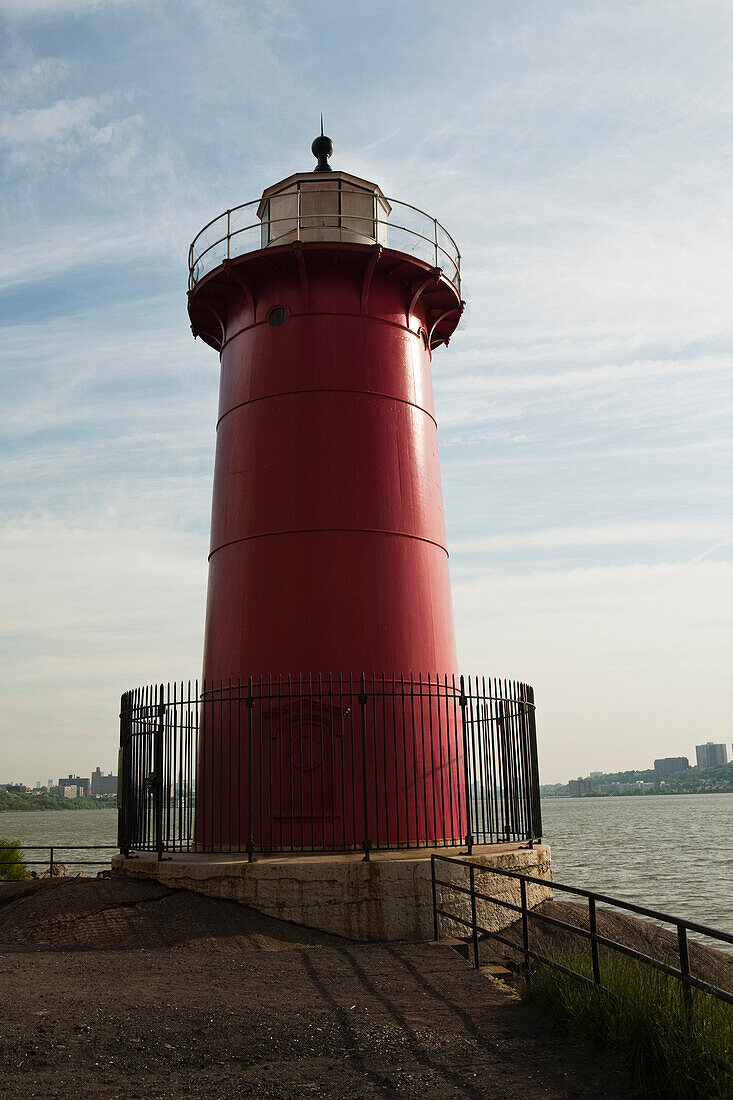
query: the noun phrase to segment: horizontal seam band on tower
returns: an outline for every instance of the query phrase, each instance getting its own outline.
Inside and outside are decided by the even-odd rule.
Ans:
[[[300,529],[266,532],[256,534],[237,539],[230,540],[219,545],[210,551],[207,561],[211,559],[215,553],[230,546],[263,538],[285,535],[298,535],[319,533],[345,533],[385,535],[419,541],[439,548],[449,557],[448,549],[441,544],[425,537],[402,532],[383,529],[349,528],[315,528],[313,529]]]
[[[405,404],[422,412],[431,419],[437,430],[438,426],[435,417],[425,408],[408,399],[380,392],[355,389],[333,388],[317,388],[312,389],[301,389],[268,394],[241,402],[229,409],[218,418],[216,425],[217,430],[222,421],[233,412],[248,405],[280,397],[295,396],[303,394],[355,394],[361,396],[373,397]]]
[[[346,317],[361,320],[365,319],[377,323],[400,329],[419,339],[419,333],[412,329],[407,325],[369,314],[346,312],[333,312],[325,311],[290,312],[289,320],[307,317]],[[225,339],[220,349],[220,355],[227,345],[242,334],[251,330],[268,324],[267,317],[263,320],[254,322],[244,327]]]

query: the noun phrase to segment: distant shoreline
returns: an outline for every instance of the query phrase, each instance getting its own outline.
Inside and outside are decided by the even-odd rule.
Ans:
[[[117,801],[115,796],[104,796],[98,799],[86,798],[71,799],[52,795],[12,794],[0,793],[0,813],[30,813],[48,811],[56,811],[61,812],[68,811],[117,809]]]
[[[637,797],[641,798],[660,796],[666,797],[685,796],[704,796],[726,794],[733,794],[733,786],[723,789],[707,789],[694,791],[674,790],[635,791],[627,792],[591,792],[580,795],[560,794],[541,794],[541,799],[566,800],[593,799],[607,799]]]

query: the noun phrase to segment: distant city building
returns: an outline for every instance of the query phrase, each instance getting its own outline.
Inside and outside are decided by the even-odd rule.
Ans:
[[[705,744],[696,746],[696,751],[697,765],[702,768],[710,768],[724,765],[728,762],[726,745],[709,742]]]
[[[75,798],[78,797],[89,797],[90,791],[90,779],[70,775],[66,778],[60,778],[58,784],[59,789],[62,796]],[[66,793],[66,788],[75,788],[75,794],[69,794]]]
[[[97,767],[92,774],[91,779],[91,797],[98,797],[110,795],[116,796],[117,792],[118,777],[114,775],[107,775]]]
[[[690,768],[688,757],[675,757],[670,758],[655,759],[654,764],[654,770],[656,775],[661,777],[672,775]]]
[[[78,788],[76,785],[67,783],[61,788],[62,796],[69,799],[75,799],[79,797]]]
[[[578,797],[592,793],[590,779],[578,777],[577,779],[570,780],[568,784],[569,792],[572,797]]]
[[[5,790],[11,794],[25,794],[29,793],[29,788],[23,784],[10,783],[5,786]]]

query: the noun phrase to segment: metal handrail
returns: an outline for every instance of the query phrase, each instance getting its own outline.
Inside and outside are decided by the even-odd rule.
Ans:
[[[729,1004],[733,1004],[733,993],[694,976],[690,970],[687,932],[692,932],[733,946],[733,934],[690,920],[604,894],[503,868],[487,866],[439,854],[431,854],[431,864],[434,934],[439,939],[439,916],[470,929],[473,948],[473,966],[480,968],[478,933],[496,940],[523,955],[525,970],[529,968],[530,960],[538,961],[583,983],[608,992],[601,980],[599,946],[630,957],[681,982],[687,1013],[692,1014],[691,989],[695,988]],[[598,933],[596,905],[600,903],[676,926],[679,966],[675,967]],[[529,917],[572,933],[590,942],[593,968],[593,980],[536,951],[529,944]],[[537,885],[584,898],[588,903],[588,929],[529,908],[527,904],[527,884]],[[476,899],[498,905],[520,915],[522,923],[522,944],[518,945],[498,932],[482,927],[477,920]],[[475,876],[477,871],[518,881],[520,885],[520,905],[476,889]],[[469,897],[471,902],[471,920],[444,908],[444,897],[438,902],[437,887]],[[438,878],[435,865],[438,861],[460,867],[469,871],[469,886]]]
[[[282,223],[290,223],[298,241],[302,230],[313,228],[353,229],[353,222],[364,221],[372,230],[364,235],[377,239],[380,227],[405,233],[429,246],[422,259],[437,268],[441,267],[440,258],[445,257],[455,274],[446,273],[446,277],[461,295],[460,251],[453,237],[438,220],[412,204],[384,196],[378,196],[380,201],[390,205],[390,215],[395,207],[413,211],[423,217],[432,228],[431,236],[386,217],[379,217],[377,210],[379,204],[375,203],[373,216],[339,212],[332,215],[327,213],[301,214],[300,191],[292,193],[298,196],[297,211],[286,217],[261,219],[231,231],[232,215],[249,207],[258,206],[261,200],[252,200],[225,211],[208,222],[199,232],[189,248],[189,289],[193,290],[201,279],[219,266],[223,260],[261,250],[261,244],[233,252],[231,245],[234,239],[244,233],[266,228],[270,237],[270,227]],[[203,270],[198,270],[202,260],[215,249],[226,243],[226,256]],[[200,242],[207,246],[198,251],[197,246],[204,234],[220,220],[225,231],[213,242]],[[307,194],[334,194],[334,188],[312,189]],[[343,188],[338,193],[364,195],[363,189]],[[439,232],[445,235],[453,250],[446,249],[438,240]],[[322,219],[335,218],[334,226],[322,225]],[[276,237],[267,247],[277,245]]]
[[[10,844],[0,843],[0,864],[7,867],[22,865],[29,867],[34,866],[47,866],[52,877],[55,864],[62,862],[67,866],[92,867],[104,866],[106,860],[84,860],[68,859],[60,860],[54,857],[59,853],[68,852],[105,851],[109,850],[120,851],[117,844],[108,844],[86,845],[79,844],[63,845],[26,845],[22,843],[16,843]],[[29,859],[21,857],[14,860],[1,858],[3,852],[9,852],[17,849],[20,853],[45,851],[49,853],[49,859]]]

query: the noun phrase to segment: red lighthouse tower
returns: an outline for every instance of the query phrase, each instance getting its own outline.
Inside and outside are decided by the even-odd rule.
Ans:
[[[259,201],[232,209],[206,226],[191,247],[189,305],[193,333],[221,353],[221,366],[204,659],[204,679],[208,685],[286,677],[315,678],[331,675],[405,677],[456,673],[456,655],[431,375],[431,352],[448,341],[461,316],[460,257],[455,242],[434,218],[385,196],[377,185],[329,167],[333,144],[323,134],[314,141],[315,170],[294,174],[266,189]],[[248,789],[261,819],[274,784],[293,801],[303,774],[263,779],[256,759],[227,744],[226,719],[213,712],[200,750],[203,770],[248,772]],[[216,841],[231,836],[238,810],[220,813]],[[451,814],[428,830],[434,835],[454,835]],[[406,797],[407,780],[390,779],[394,799]],[[419,765],[432,768],[443,732]],[[304,754],[302,727],[313,721],[299,714],[299,753]],[[310,742],[310,788],[315,765],[314,734]],[[389,723],[382,714],[382,737],[390,740]]]

